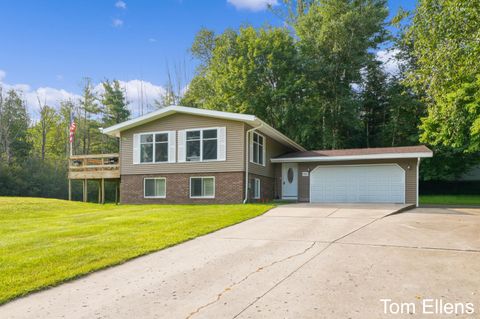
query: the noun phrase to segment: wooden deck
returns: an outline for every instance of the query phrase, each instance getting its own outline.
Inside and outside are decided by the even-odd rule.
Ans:
[[[69,157],[69,168],[68,179],[120,179],[120,171],[119,154],[93,154],[91,155],[77,155]]]
[[[120,169],[119,154],[115,153],[116,154],[103,154],[81,155],[77,155],[69,157],[68,186],[68,196],[70,201],[72,198],[72,180],[81,180],[83,185],[83,201],[88,202],[88,180],[94,180],[98,181],[98,203],[105,203],[105,180],[111,180],[116,183],[115,202],[118,202],[119,196],[119,191]]]

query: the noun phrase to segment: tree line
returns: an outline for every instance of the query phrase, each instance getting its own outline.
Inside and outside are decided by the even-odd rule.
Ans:
[[[387,21],[388,9],[385,0],[284,0],[281,6],[269,9],[284,22],[282,27],[267,26],[258,28],[246,25],[235,30],[228,29],[218,34],[206,28],[199,30],[189,51],[199,63],[193,78],[184,92],[168,73],[169,82],[155,107],[178,103],[189,106],[256,115],[309,149],[331,149],[361,147],[404,146],[423,143],[434,149],[435,157],[423,163],[421,174],[423,180],[439,180],[458,176],[479,162],[480,142],[480,51],[479,34],[480,8],[473,2],[457,0],[445,1],[421,0],[413,12],[400,10],[392,21]],[[118,152],[118,141],[100,133],[99,129],[124,121],[131,116],[123,89],[118,81],[103,81],[103,94],[95,92],[91,80],[85,79],[80,100],[63,100],[57,109],[38,101],[39,120],[31,121],[20,91],[0,92],[0,195],[27,195],[65,198],[70,116],[74,113],[77,126],[74,147],[75,154]],[[386,63],[377,57],[378,50],[389,52],[398,63],[398,71],[393,73],[386,70]]]
[[[476,2],[457,0],[448,1],[420,0],[413,12],[401,10],[391,21],[387,21],[388,9],[386,0],[284,0],[280,9],[271,8],[278,16],[283,18],[285,26],[256,28],[247,26],[217,34],[206,28],[197,33],[190,53],[201,62],[181,104],[213,109],[255,114],[309,149],[326,149],[415,145],[423,142],[435,150],[435,157],[424,162],[421,173],[423,179],[434,180],[458,177],[480,160],[480,78],[479,67],[480,49],[479,34],[480,8]],[[399,71],[393,74],[387,72],[376,54],[380,49],[389,51],[398,63]]]
[[[44,103],[38,98],[39,118],[35,121],[30,118],[26,103],[22,98],[21,92],[12,89],[7,92],[3,92],[0,86],[0,195],[54,197],[67,198],[67,186],[68,158],[70,154],[69,133],[72,117],[77,127],[73,144],[73,154],[107,153],[118,152],[118,141],[100,133],[99,127],[107,127],[124,121],[131,117],[124,91],[117,80],[111,81],[106,80],[102,83],[103,93],[99,94],[95,92],[91,80],[86,78],[83,85],[82,94],[79,100],[62,100],[58,109]]]

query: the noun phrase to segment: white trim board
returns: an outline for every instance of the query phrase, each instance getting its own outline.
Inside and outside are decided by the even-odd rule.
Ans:
[[[430,152],[424,152],[420,153],[391,153],[375,154],[357,155],[335,156],[321,156],[303,157],[281,158],[277,158],[271,159],[271,163],[306,162],[329,162],[333,161],[356,160],[379,159],[391,159],[414,158],[419,158],[432,157],[434,153]]]

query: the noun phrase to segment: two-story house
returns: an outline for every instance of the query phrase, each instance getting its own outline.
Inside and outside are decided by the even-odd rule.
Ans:
[[[120,186],[120,202],[125,203],[240,203],[250,201],[285,199],[309,202],[383,202],[416,204],[418,200],[418,170],[421,157],[432,157],[432,152],[424,146],[315,151],[309,151],[255,116],[178,106],[169,106],[143,116],[103,129],[103,133],[120,138],[119,166]]]

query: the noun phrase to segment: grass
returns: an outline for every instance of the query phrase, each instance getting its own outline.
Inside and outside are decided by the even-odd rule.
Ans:
[[[420,204],[449,205],[480,205],[480,195],[421,195],[419,199]]]
[[[121,263],[132,258],[165,248],[262,214],[274,206],[257,204],[239,205],[102,205],[50,199],[5,197],[0,197],[0,305],[16,297],[113,265]]]

